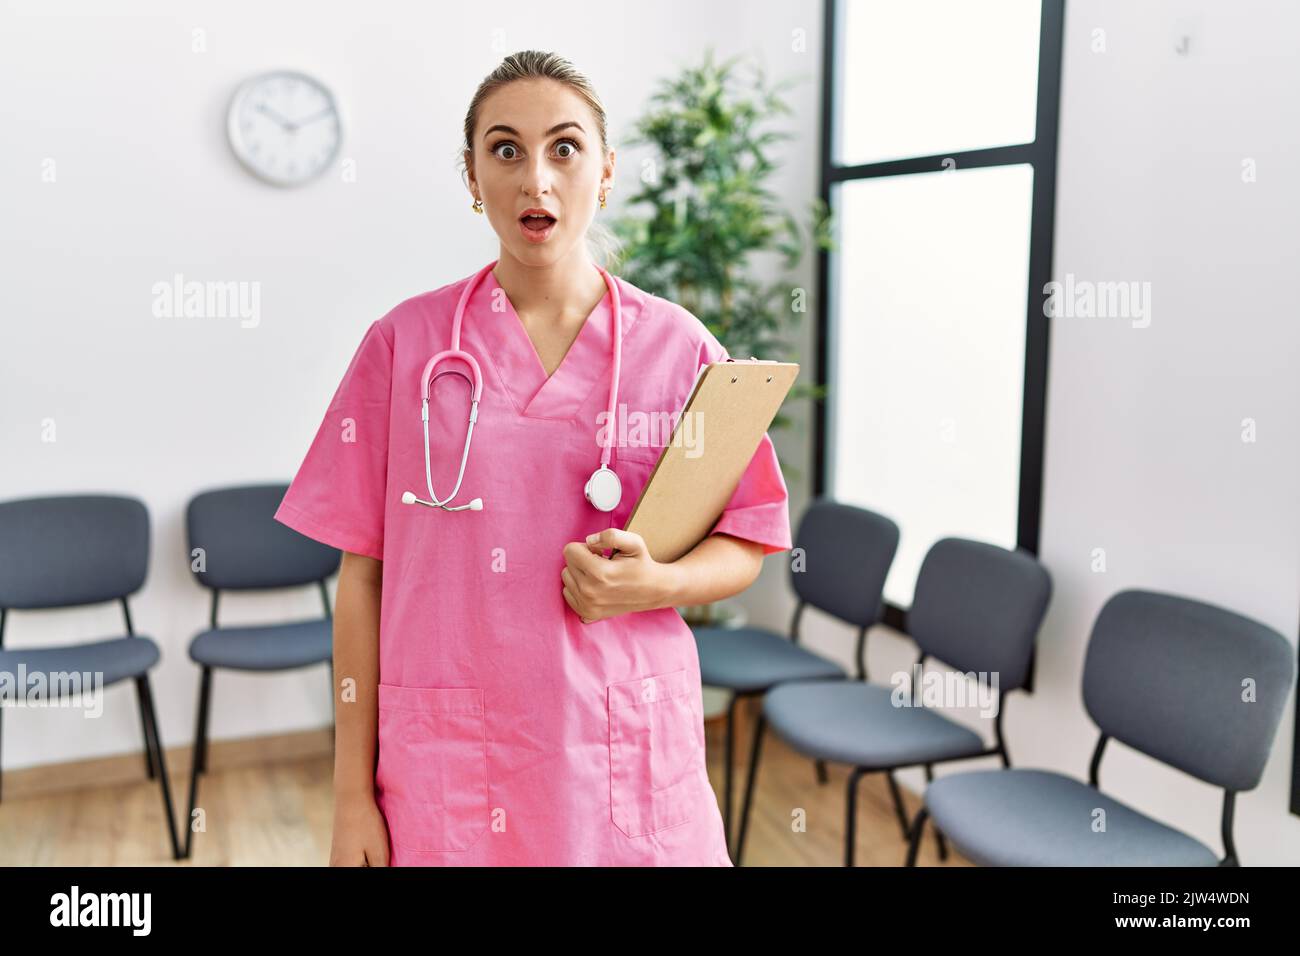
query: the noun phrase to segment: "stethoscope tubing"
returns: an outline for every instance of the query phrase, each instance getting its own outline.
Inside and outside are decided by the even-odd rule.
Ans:
[[[460,335],[465,311],[469,298],[487,273],[494,268],[499,260],[494,260],[475,274],[462,292],[454,314],[450,348],[432,356],[425,365],[421,379],[421,411],[426,480],[430,500],[424,502],[407,492],[403,499],[408,503],[416,502],[453,511],[481,508],[481,499],[476,499],[469,505],[449,506],[459,492],[463,479],[482,392],[483,379],[479,364],[474,357],[460,348]],[[432,486],[428,407],[433,382],[443,374],[455,374],[467,379],[471,387],[471,400],[465,441],[455,487],[445,499],[439,499]],[[607,434],[602,449],[601,468],[607,470],[611,456],[618,389],[621,367],[622,322],[620,293],[612,276],[601,265],[595,264],[605,281],[611,297],[614,342],[606,423]],[[432,374],[439,363],[449,359],[460,360],[469,366],[472,376],[454,369]]]

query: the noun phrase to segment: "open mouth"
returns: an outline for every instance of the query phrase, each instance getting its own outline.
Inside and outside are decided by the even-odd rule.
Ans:
[[[519,218],[521,234],[524,240],[530,243],[539,244],[545,242],[553,232],[557,219],[542,208],[533,208],[525,211]]]
[[[520,221],[524,228],[530,231],[541,233],[547,230],[558,221],[552,216],[541,214],[526,214],[520,217]]]

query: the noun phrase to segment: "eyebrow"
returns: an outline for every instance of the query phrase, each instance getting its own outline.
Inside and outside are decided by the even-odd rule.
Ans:
[[[548,136],[560,131],[569,127],[575,127],[579,130],[585,133],[585,129],[580,124],[575,121],[567,121],[558,124],[547,130],[543,135]],[[508,126],[500,124],[495,124],[487,129],[484,133],[484,138],[496,131],[502,131],[509,134],[517,136],[521,135],[518,131]]]

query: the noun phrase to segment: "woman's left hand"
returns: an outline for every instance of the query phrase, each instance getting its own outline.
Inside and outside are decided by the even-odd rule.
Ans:
[[[655,561],[649,554],[644,541],[639,534],[621,529],[609,528],[587,538],[585,542],[570,542],[564,546],[565,567],[561,572],[564,599],[585,623],[633,612],[672,606],[674,593],[672,565]],[[611,558],[604,557],[604,551],[613,548],[619,552]]]

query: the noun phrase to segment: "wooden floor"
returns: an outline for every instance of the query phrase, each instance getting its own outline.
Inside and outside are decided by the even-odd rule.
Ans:
[[[207,831],[193,834],[193,857],[181,865],[218,866],[316,866],[328,863],[332,818],[332,762],[328,756],[227,769],[214,768],[200,780],[200,802],[207,812]],[[0,865],[172,865],[158,786],[142,776],[139,783],[4,799],[0,806]],[[747,866],[842,866],[843,858],[844,804],[848,767],[828,765],[828,783],[818,784],[813,762],[789,749],[771,733],[764,740],[760,777],[744,859]],[[883,775],[871,774],[860,783],[856,865],[897,866],[903,863],[906,849]],[[708,723],[709,772],[721,802],[722,786],[722,727]],[[735,792],[737,826],[749,743],[747,726],[738,741]],[[179,820],[187,794],[188,767],[171,767],[172,798]],[[946,864],[939,864],[932,832],[927,830],[919,862],[923,865],[970,865],[951,851]],[[916,812],[917,798],[903,791],[909,817]],[[795,830],[797,820],[807,821],[805,830]]]

